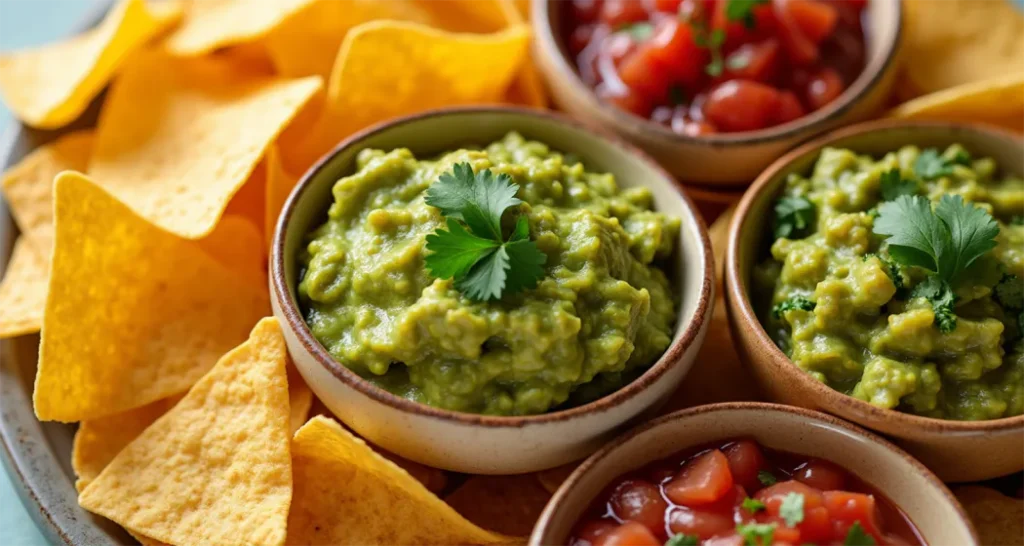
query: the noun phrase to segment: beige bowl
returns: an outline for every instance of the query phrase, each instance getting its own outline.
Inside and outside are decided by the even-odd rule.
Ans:
[[[909,517],[928,544],[970,546],[978,544],[977,536],[963,509],[943,483],[925,467],[897,447],[877,436],[826,414],[775,404],[739,402],[701,406],[673,413],[647,423],[618,438],[583,462],[558,489],[544,510],[528,542],[530,546],[567,544],[572,529],[600,493],[619,476],[694,446],[741,437],[751,438],[772,449],[829,460],[852,473],[889,499]]]
[[[1020,138],[1001,130],[945,123],[880,121],[847,128],[803,146],[779,159],[759,177],[740,203],[731,226],[726,262],[726,293],[730,322],[741,357],[753,373],[765,394],[773,401],[827,411],[893,437],[896,442],[927,465],[945,481],[973,481],[1004,475],[1024,469],[1024,416],[971,422],[934,419],[876,407],[832,389],[804,373],[792,363],[767,335],[757,317],[747,296],[750,270],[761,258],[765,235],[770,232],[772,204],[790,173],[808,172],[824,146],[840,147],[879,156],[907,144],[942,147],[958,142],[977,153],[993,157],[1003,169],[1017,175],[1024,174],[1020,159],[1024,144]]]
[[[890,0],[870,0],[867,10],[866,66],[858,78],[831,104],[792,122],[763,130],[696,137],[680,135],[661,125],[630,114],[599,100],[591,88],[581,80],[564,46],[565,41],[561,35],[563,13],[570,3],[562,0],[531,0],[533,28],[536,34],[535,57],[546,78],[554,100],[559,107],[580,119],[617,132],[645,150],[682,181],[710,185],[747,185],[770,163],[797,144],[829,129],[868,118],[883,109],[895,80],[903,17],[902,2]]]
[[[290,196],[279,221],[272,248],[270,281],[274,314],[281,320],[290,354],[311,389],[346,424],[371,441],[406,458],[442,469],[481,474],[515,474],[549,468],[586,456],[645,411],[667,400],[688,371],[705,335],[713,299],[712,259],[706,229],[689,200],[680,193],[670,176],[640,152],[623,143],[598,135],[560,116],[529,110],[496,107],[440,110],[385,123],[350,137],[310,169]],[[357,152],[366,148],[394,149],[406,146],[421,158],[470,144],[485,144],[500,138],[511,129],[548,144],[554,149],[578,155],[593,170],[613,173],[622,187],[644,185],[653,191],[656,210],[682,218],[671,283],[680,300],[674,339],[664,355],[636,381],[601,399],[579,407],[535,416],[517,417],[494,417],[448,411],[416,403],[376,387],[334,360],[312,335],[302,317],[295,294],[298,278],[296,253],[305,243],[306,235],[325,220],[333,185],[340,177],[352,173]]]

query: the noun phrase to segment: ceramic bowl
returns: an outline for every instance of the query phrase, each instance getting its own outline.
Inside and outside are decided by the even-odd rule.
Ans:
[[[529,546],[567,544],[572,530],[596,497],[618,477],[691,447],[741,437],[751,438],[772,449],[828,460],[847,470],[889,499],[909,517],[928,544],[973,546],[978,544],[977,535],[962,508],[952,494],[934,474],[899,448],[877,436],[826,414],[782,405],[748,402],[735,402],[695,407],[667,415],[649,422],[616,439],[582,463],[558,489],[545,508],[528,542]]]
[[[1024,416],[972,422],[935,419],[879,408],[830,388],[798,369],[775,344],[762,327],[748,297],[751,267],[765,256],[773,203],[790,172],[808,173],[824,146],[840,147],[878,156],[908,144],[942,147],[959,142],[978,155],[992,156],[1003,170],[1018,175],[1024,174],[1020,158],[1024,143],[1019,137],[996,129],[945,123],[882,121],[850,127],[803,146],[780,158],[759,177],[740,203],[731,226],[726,261],[726,295],[731,326],[742,358],[770,400],[829,412],[890,436],[900,445],[931,468],[945,481],[973,481],[1004,475],[1024,469]]]
[[[270,283],[274,313],[282,322],[291,357],[313,391],[339,418],[370,441],[411,460],[444,469],[481,474],[515,474],[549,468],[584,457],[604,443],[623,426],[667,399],[689,370],[704,337],[713,299],[713,265],[706,229],[693,206],[655,162],[627,144],[600,135],[560,116],[531,110],[497,107],[446,109],[391,121],[357,134],[341,143],[306,173],[284,206],[272,247]],[[298,265],[296,255],[310,231],[325,221],[333,185],[340,177],[353,173],[357,152],[367,148],[391,149],[406,147],[419,157],[435,155],[447,150],[493,142],[513,130],[583,159],[590,170],[613,173],[622,187],[644,185],[652,190],[656,209],[683,219],[670,282],[680,301],[674,338],[664,355],[640,378],[606,397],[578,407],[535,416],[509,417],[484,416],[438,409],[395,396],[367,382],[333,359],[312,335],[297,304]]]
[[[563,21],[569,2],[558,0],[532,0],[532,23],[536,35],[534,56],[548,83],[554,102],[562,109],[578,118],[615,131],[644,149],[682,181],[717,186],[747,185],[770,163],[797,144],[829,129],[868,118],[883,108],[896,77],[903,16],[902,3],[890,0],[870,0],[866,12],[866,66],[858,78],[834,101],[826,107],[792,122],[763,130],[696,137],[680,135],[661,125],[633,115],[601,101],[587,84],[581,80],[567,52],[562,34]]]

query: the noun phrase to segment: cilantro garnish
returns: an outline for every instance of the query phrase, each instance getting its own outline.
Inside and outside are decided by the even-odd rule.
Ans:
[[[777,319],[781,319],[784,313],[791,310],[813,311],[816,303],[802,296],[794,296],[774,305],[771,311],[773,317]],[[776,480],[772,475],[773,484]],[[760,472],[758,477],[761,478]]]
[[[936,148],[928,148],[921,152],[915,162],[914,167],[915,174],[923,180],[932,180],[940,177],[953,175],[953,165],[965,165],[970,163],[970,157],[967,152],[961,149],[950,155],[940,154]]]
[[[762,501],[755,499],[747,497],[742,501],[741,506],[743,509],[748,511],[749,513],[753,514],[765,509],[766,505]]]
[[[626,24],[620,27],[618,30],[629,34],[635,41],[644,41],[648,39],[653,35],[654,27],[650,22],[638,22],[636,23]]]
[[[760,523],[737,524],[736,531],[744,540],[745,546],[769,546],[772,544],[776,527],[775,523],[766,524]]]
[[[699,542],[699,536],[680,533],[672,536],[665,542],[664,546],[698,546]]]
[[[697,27],[694,39],[695,44],[699,47],[708,49],[711,55],[711,61],[705,66],[705,72],[712,77],[716,77],[722,74],[724,65],[721,48],[725,41],[726,36],[723,29],[715,29],[709,33],[705,27]]]
[[[844,546],[875,546],[876,544],[874,538],[866,533],[860,523],[861,522],[854,522],[850,528],[843,542]]]
[[[994,294],[995,298],[1004,308],[1011,309],[1020,309],[1024,308],[1024,280],[1013,274],[1004,274],[1001,280],[994,288]]]
[[[925,281],[917,285],[911,293],[911,297],[922,297],[931,303],[935,317],[935,323],[940,332],[948,333],[956,329],[957,319],[954,310],[954,306],[957,299],[950,285],[936,276],[929,276]]]
[[[769,486],[773,485],[779,481],[772,472],[768,471],[762,470],[757,472],[757,478],[761,484],[765,486]]]
[[[790,238],[790,236],[802,234],[813,223],[815,212],[815,205],[805,197],[799,196],[797,197],[783,197],[778,200],[775,206],[775,217],[774,232],[776,238]]]
[[[786,523],[787,527],[793,527],[804,520],[804,503],[805,499],[803,494],[799,493],[791,492],[784,497],[779,509],[779,515]]]
[[[742,21],[747,28],[754,28],[756,24],[756,20],[753,11],[756,6],[762,4],[766,4],[770,0],[727,0],[725,11],[727,19],[731,21]]]
[[[917,182],[911,179],[903,178],[899,167],[895,167],[883,173],[880,178],[880,188],[883,201],[892,201],[903,195],[911,196],[919,194],[919,187]]]
[[[520,216],[508,241],[504,239],[501,226],[502,215],[508,209],[522,203],[515,196],[519,188],[506,173],[494,176],[490,169],[474,174],[469,163],[460,163],[453,166],[453,171],[442,174],[426,191],[426,203],[439,209],[446,218],[447,230],[439,229],[426,237],[426,249],[430,252],[425,259],[426,266],[432,276],[443,279],[454,278],[457,288],[471,300],[484,301],[534,287],[543,275],[542,265],[546,262],[546,257],[529,238],[529,225],[526,216]]]
[[[865,255],[864,256],[864,260],[874,257],[880,261],[885,269],[886,274],[889,276],[898,292],[904,289],[905,286],[899,266],[892,259],[887,256],[879,254],[870,253]]]

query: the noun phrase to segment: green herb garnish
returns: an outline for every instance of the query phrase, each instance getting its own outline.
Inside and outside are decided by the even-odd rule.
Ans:
[[[754,514],[766,508],[766,506],[763,502],[756,499],[751,498],[747,497],[742,501],[741,506],[743,509],[748,511],[749,513]]]
[[[783,197],[778,200],[775,206],[775,217],[774,232],[776,238],[789,238],[794,235],[798,236],[811,226],[815,215],[815,205],[805,197],[799,196],[797,197]]]
[[[762,4],[767,4],[770,0],[725,0],[727,3],[725,9],[727,19],[731,21],[742,21],[747,28],[754,28],[756,25],[756,20],[753,11],[756,6]]]
[[[772,472],[768,471],[762,470],[757,472],[757,477],[758,481],[764,486],[769,486],[773,485],[779,481]]]
[[[637,23],[625,24],[618,29],[618,31],[628,33],[635,41],[644,41],[648,39],[653,35],[654,27],[650,22],[638,22]]]
[[[813,311],[816,303],[802,296],[794,296],[774,305],[771,311],[773,318],[781,319],[784,313],[791,310]],[[778,481],[772,476],[772,483]],[[760,471],[758,475],[760,481],[761,477]],[[770,476],[770,473],[765,473]]]
[[[470,299],[478,301],[493,299],[534,287],[544,274],[542,266],[546,261],[546,257],[529,238],[529,225],[526,216],[519,217],[508,240],[504,239],[501,226],[502,215],[508,209],[522,203],[515,196],[519,188],[506,173],[494,176],[490,169],[474,174],[469,163],[460,163],[453,166],[453,171],[442,174],[426,191],[426,203],[439,209],[446,219],[447,230],[439,229],[426,237],[426,249],[430,252],[425,259],[426,266],[432,276],[443,279],[454,278],[456,287]]]
[[[804,520],[804,503],[805,499],[803,494],[799,493],[791,492],[784,497],[779,509],[779,515],[786,523],[787,527],[793,527]]]
[[[722,74],[724,65],[721,48],[724,43],[726,36],[723,29],[715,29],[709,33],[705,27],[702,26],[695,29],[694,41],[697,46],[708,49],[711,55],[711,61],[705,66],[705,72],[712,77],[716,77]]]
[[[876,544],[874,538],[866,533],[859,521],[852,524],[843,542],[844,546],[875,546]]]
[[[699,537],[695,535],[691,535],[680,533],[674,535],[667,540],[664,546],[698,546],[699,542]]]
[[[934,148],[928,148],[921,152],[915,162],[914,167],[915,174],[923,180],[932,180],[940,177],[953,175],[953,165],[965,165],[969,164],[971,159],[965,150],[961,149],[957,150],[952,154],[940,154],[938,150]]]
[[[895,167],[883,173],[880,178],[880,188],[883,201],[892,201],[903,195],[911,196],[919,194],[919,187],[917,182],[911,179],[903,178],[899,167]]]
[[[1011,309],[1020,309],[1024,308],[1024,280],[1013,274],[1005,274],[994,289],[994,294],[995,298],[1004,308]]]
[[[769,546],[772,544],[776,527],[776,523],[765,524],[759,523],[737,524],[736,531],[744,540],[745,546]]]
[[[884,255],[872,253],[864,254],[864,260],[874,257],[880,261],[885,269],[886,274],[889,276],[898,292],[905,288],[905,284],[903,280],[899,265],[893,261],[890,257]]]

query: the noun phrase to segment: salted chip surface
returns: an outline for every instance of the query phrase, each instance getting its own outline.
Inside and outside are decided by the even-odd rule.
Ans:
[[[211,258],[196,241],[183,239],[154,226],[78,172],[64,172],[55,181],[55,241],[34,395],[36,415],[42,420],[78,421],[96,418],[141,406],[187,390],[229,349],[244,340],[253,324],[270,311],[266,288],[244,280],[244,276]]]
[[[250,71],[226,58],[176,59],[157,52],[144,52],[127,65],[112,87],[100,119],[88,173],[104,188],[154,224],[183,237],[198,238],[212,231],[228,204],[253,172],[268,146],[310,98],[322,87],[320,77],[285,80]]]
[[[185,4],[185,15],[181,24],[168,36],[163,45],[168,52],[182,56],[197,56],[211,52],[219,48],[251,41],[261,37],[296,13],[310,6],[316,0],[188,0]]]
[[[0,286],[0,339],[38,332],[41,328],[46,297],[49,272],[48,263],[23,236],[16,241],[10,261],[7,265]]]
[[[285,343],[277,319],[267,318],[258,322],[247,341],[226,354],[177,404],[125,447],[79,495],[79,503],[86,509],[115,521],[134,533],[169,544],[274,545],[283,543],[292,491]]]
[[[298,430],[292,441],[292,458],[294,490],[288,521],[287,544],[306,545],[418,544],[423,545],[479,544],[508,543],[514,539],[483,530],[466,520],[405,471],[373,450],[330,418],[317,415]]]
[[[897,118],[991,124],[1019,132],[1024,132],[1024,73],[965,84],[928,94],[906,102],[891,111],[890,115]]]
[[[77,118],[108,82],[127,56],[181,18],[182,11],[178,2],[168,0],[162,3],[158,10],[149,10],[143,0],[123,0],[114,7],[97,27],[70,39],[36,48],[0,54],[0,93],[5,103],[20,120],[35,127],[56,128],[67,124]]]

